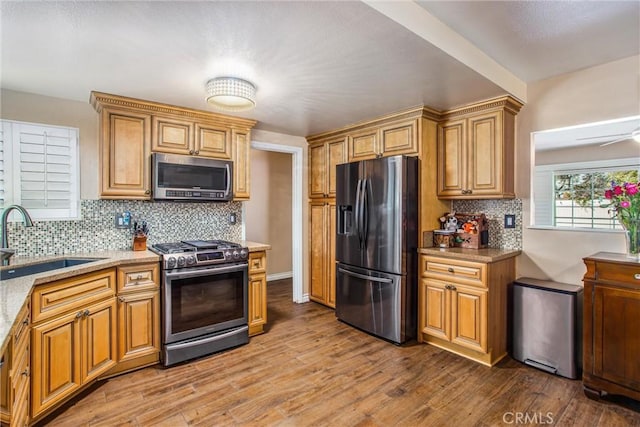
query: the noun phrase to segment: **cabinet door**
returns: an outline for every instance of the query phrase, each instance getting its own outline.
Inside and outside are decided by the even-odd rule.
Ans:
[[[319,302],[324,303],[326,299],[325,290],[326,270],[325,255],[326,242],[327,238],[326,231],[326,211],[324,202],[312,202],[310,205],[310,234],[309,238],[310,242],[310,278],[311,282],[310,289],[310,299]]]
[[[234,192],[234,200],[249,200],[250,194],[250,172],[249,161],[250,139],[250,135],[248,131],[244,132],[243,131],[233,130],[232,132],[233,164],[233,170],[234,180],[233,184]]]
[[[120,110],[114,110],[105,108],[102,112],[101,159],[102,170],[101,179],[101,197],[117,199],[150,199],[150,157],[151,119],[150,115]]]
[[[57,318],[48,322],[33,326],[32,331],[32,380],[31,413],[34,418],[47,409],[51,407],[79,389],[81,382],[81,365],[80,361],[81,323],[82,311],[77,311]]]
[[[325,220],[328,221],[327,231],[328,235],[326,240],[328,245],[325,249],[326,271],[326,289],[325,293],[326,297],[326,305],[335,309],[336,299],[336,273],[335,250],[336,222],[336,207],[335,200],[334,200],[326,205],[328,219]]]
[[[81,335],[82,344],[81,347],[81,376],[83,384],[94,379],[107,371],[116,364],[117,354],[116,311],[116,303],[115,298],[111,298],[106,301],[89,306],[83,311]]]
[[[338,138],[340,139],[332,140],[327,142],[328,162],[328,167],[326,173],[326,192],[328,197],[335,197],[337,185],[336,180],[336,166],[347,161],[345,138]]]
[[[195,123],[196,133],[195,150],[192,154],[204,157],[216,158],[230,160],[232,157],[230,129],[199,123]]]
[[[349,135],[348,140],[348,158],[349,162],[375,158],[380,154],[379,143],[379,133],[377,128],[358,132]]]
[[[466,129],[465,120],[461,119],[444,123],[438,126],[439,131],[437,144],[438,168],[438,197],[443,197],[460,196],[463,190],[466,190],[466,160]]]
[[[158,116],[152,116],[152,141],[151,148],[153,152],[159,152],[181,154],[187,155],[193,154],[194,136],[194,122]]]
[[[640,318],[640,291],[628,289],[596,285],[593,297],[593,332],[594,336],[593,365],[593,373],[602,378],[635,390],[640,390],[640,330],[637,325]]]
[[[400,155],[402,154],[411,155],[418,154],[418,119],[382,127],[380,130],[381,144],[381,155],[386,156]]]
[[[249,288],[249,305],[248,309],[249,313],[248,323],[250,332],[250,336],[256,333],[262,332],[262,325],[266,324],[267,314],[267,306],[266,302],[267,298],[266,291],[267,282],[265,273],[251,275],[249,279],[248,290]],[[256,331],[253,334],[252,331]]]
[[[420,315],[420,322],[419,327],[421,332],[429,335],[449,341],[451,339],[450,318],[450,293],[447,291],[445,283],[436,280],[422,279],[420,285],[419,305]]]
[[[320,144],[309,146],[309,165],[310,169],[309,186],[309,197],[315,197],[319,198],[326,197],[327,167],[327,145],[323,143]]]
[[[494,112],[468,118],[468,134],[467,168],[468,172],[466,189],[474,196],[501,195],[503,184],[502,160],[504,156],[502,140],[502,112]]]
[[[487,349],[487,291],[465,286],[455,284],[450,286],[451,294],[451,341],[462,346],[481,352],[486,353]]]
[[[124,362],[134,358],[158,353],[160,349],[160,314],[159,291],[148,291],[122,295],[118,297],[118,362]]]

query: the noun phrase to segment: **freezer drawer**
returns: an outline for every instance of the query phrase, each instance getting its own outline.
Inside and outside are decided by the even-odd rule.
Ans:
[[[416,323],[415,297],[407,285],[406,276],[390,274],[364,269],[339,263],[337,264],[336,315],[339,320],[394,343],[399,344],[415,337]]]
[[[528,278],[521,278],[514,281],[512,297],[512,357],[531,366],[565,377],[573,379],[579,378],[581,371],[582,302],[583,288],[580,286]]]

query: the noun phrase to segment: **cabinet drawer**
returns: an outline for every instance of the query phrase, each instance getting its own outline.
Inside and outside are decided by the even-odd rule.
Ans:
[[[486,264],[456,260],[452,260],[434,257],[422,256],[422,275],[426,277],[432,277],[444,280],[473,285],[486,287]]]
[[[87,274],[63,280],[37,286],[33,292],[32,299],[32,322],[34,323],[57,316],[71,310],[77,309],[99,300],[115,295],[115,268]]]
[[[21,427],[29,425],[29,417],[28,413],[29,403],[28,382],[27,385],[17,392],[14,399],[12,408],[11,419],[11,426]]]
[[[137,265],[121,267],[117,268],[118,274],[117,287],[118,293],[126,291],[154,290],[158,288],[158,281],[159,263],[153,263],[149,264]]]
[[[634,285],[640,288],[640,265],[623,265],[616,263],[596,262],[596,280],[607,281]]]
[[[251,252],[249,255],[249,275],[256,273],[261,273],[266,271],[266,252],[262,251],[257,252]]]

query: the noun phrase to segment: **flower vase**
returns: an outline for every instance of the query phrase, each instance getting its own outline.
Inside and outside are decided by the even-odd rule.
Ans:
[[[628,219],[621,223],[625,231],[626,249],[627,257],[640,261],[640,220],[632,220]]]

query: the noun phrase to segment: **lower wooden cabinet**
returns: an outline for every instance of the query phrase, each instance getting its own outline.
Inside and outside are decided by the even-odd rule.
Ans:
[[[267,292],[266,288],[267,284],[266,273],[266,251],[249,252],[249,269],[248,292],[248,318],[249,336],[257,335],[264,332],[264,326],[267,322]]]
[[[587,269],[584,279],[583,360],[583,384],[585,392],[589,397],[598,397],[604,394],[612,394],[621,395],[640,400],[640,330],[638,323],[640,316],[640,263],[628,260],[624,254],[618,254],[602,252],[584,259]]]
[[[418,310],[418,341],[428,343],[455,353],[489,366],[494,365],[507,354],[507,300],[508,288],[515,278],[515,262],[513,257],[489,263],[473,262],[436,256],[420,255]]]
[[[30,357],[30,337],[29,333],[30,323],[30,307],[27,303],[18,316],[18,322],[13,327],[9,335],[10,341],[8,346],[1,358],[0,375],[0,421],[3,425],[20,426],[27,426],[30,421],[29,413],[30,381],[31,370]]]
[[[161,323],[160,314],[159,263],[149,263],[118,267],[117,276],[117,365],[108,371],[106,377],[157,363],[160,356],[160,329]]]
[[[75,310],[49,321],[34,324],[32,331],[33,354],[32,359],[32,385],[31,408],[33,418],[37,417],[78,390],[82,385],[91,381],[107,371],[116,364],[116,299],[112,297],[100,302],[79,307]]]
[[[336,292],[335,261],[336,208],[335,199],[331,199],[327,201],[319,200],[310,202],[310,269],[311,273],[310,300],[335,308]]]

